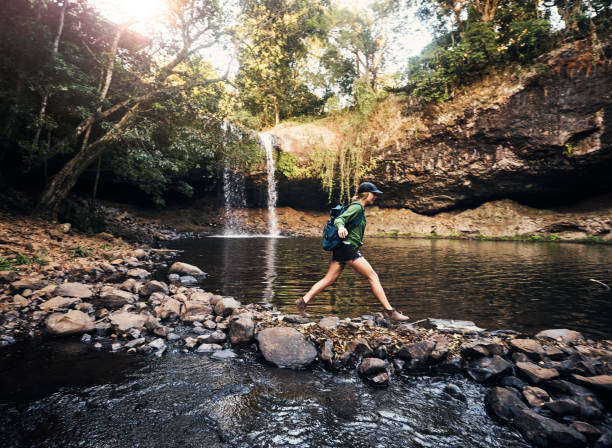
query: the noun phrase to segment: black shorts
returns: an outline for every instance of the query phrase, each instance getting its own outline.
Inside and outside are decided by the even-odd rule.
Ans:
[[[339,247],[333,250],[332,260],[339,262],[343,264],[347,261],[351,261],[362,257],[362,255],[357,247],[352,244],[348,243],[342,243]]]

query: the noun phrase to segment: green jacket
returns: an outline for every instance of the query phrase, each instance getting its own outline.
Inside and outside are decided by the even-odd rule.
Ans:
[[[342,227],[348,228],[348,224],[359,217],[363,206],[357,201],[350,204],[348,208],[338,217],[334,221],[334,226],[338,229]],[[359,225],[351,230],[344,241],[348,242],[358,248],[363,245],[363,240],[366,224],[365,212],[364,217]]]

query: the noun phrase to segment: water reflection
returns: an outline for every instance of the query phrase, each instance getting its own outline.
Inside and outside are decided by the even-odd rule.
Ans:
[[[377,271],[392,304],[415,319],[431,317],[474,320],[478,326],[491,329],[508,328],[532,332],[554,327],[568,327],[582,331],[593,337],[612,338],[612,292],[588,280],[593,278],[612,285],[609,261],[612,254],[612,247],[568,244],[426,240],[380,239],[370,238],[361,251]],[[175,242],[177,247],[186,250],[181,255],[182,260],[202,267],[211,276],[203,286],[207,289],[235,296],[242,301],[270,301],[285,312],[295,312],[293,302],[325,274],[329,264],[329,253],[322,251],[319,238],[288,238],[280,239],[258,238],[236,239],[205,238],[201,240]],[[336,284],[319,295],[308,307],[312,313],[352,316],[378,311],[379,306],[370,289],[368,282],[350,269],[346,269]]]

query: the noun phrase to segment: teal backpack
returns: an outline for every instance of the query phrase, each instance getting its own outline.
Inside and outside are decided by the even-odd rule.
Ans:
[[[350,204],[346,206],[342,205],[338,205],[330,209],[330,217],[325,226],[323,232],[323,240],[322,245],[324,250],[331,251],[338,247],[342,243],[342,239],[338,235],[337,230],[334,225],[334,220],[347,210]],[[351,222],[347,224],[346,228],[349,232],[359,226],[363,220],[365,211],[363,206],[361,206],[362,210],[359,216]]]

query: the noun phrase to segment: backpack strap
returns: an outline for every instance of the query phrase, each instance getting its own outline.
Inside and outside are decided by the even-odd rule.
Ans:
[[[359,204],[361,208],[361,212],[359,216],[352,221],[351,223],[347,223],[347,229],[350,231],[354,229],[359,226],[364,218],[365,214],[365,208],[360,202],[356,201],[349,205],[349,206],[355,203]]]

